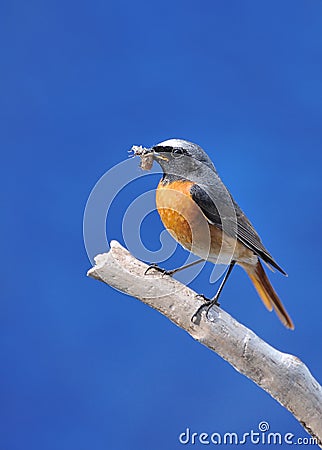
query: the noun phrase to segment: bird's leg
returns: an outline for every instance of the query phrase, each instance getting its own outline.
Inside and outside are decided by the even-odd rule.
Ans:
[[[215,305],[219,307],[220,305],[218,301],[220,295],[222,291],[224,286],[228,279],[235,264],[235,261],[232,261],[230,264],[228,269],[216,293],[213,299],[211,300],[207,299],[202,295],[201,297],[205,298],[206,302],[200,306],[194,314],[191,319],[192,322],[196,322],[197,317],[200,315],[203,309],[206,309],[206,316],[208,320],[208,315],[211,308]]]
[[[146,275],[147,274],[149,270],[153,269],[158,271],[162,273],[162,276],[167,275],[171,276],[176,273],[183,270],[193,266],[205,260],[201,259],[200,259],[185,265],[176,269],[171,270],[167,270],[159,267],[156,263],[152,263],[146,270],[144,274]]]

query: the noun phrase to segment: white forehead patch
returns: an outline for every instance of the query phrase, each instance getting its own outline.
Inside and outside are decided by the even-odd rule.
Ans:
[[[177,139],[173,138],[175,139],[170,139],[162,142],[156,145],[157,146],[162,146],[179,147],[184,147],[186,143],[187,144],[192,144],[188,141],[180,139]]]

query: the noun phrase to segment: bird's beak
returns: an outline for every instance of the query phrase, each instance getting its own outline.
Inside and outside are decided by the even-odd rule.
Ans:
[[[143,151],[142,156],[147,157],[153,157],[153,159],[159,159],[167,161],[169,161],[169,158],[168,158],[163,155],[162,155],[156,151],[152,148],[148,148],[150,149],[144,149],[144,153]]]
[[[163,155],[160,154],[162,153],[158,153],[155,149],[151,148],[152,149],[149,149],[153,155],[154,159],[159,159],[167,161],[169,161],[169,158]]]
[[[151,148],[148,148],[144,149],[144,151],[142,155],[145,156],[154,156],[154,152],[155,153],[153,149]]]
[[[153,147],[151,148],[147,148],[140,146],[133,146],[131,150],[132,151],[133,151],[135,156],[139,156],[144,158],[148,157],[152,157],[155,159],[159,159],[167,161],[169,161],[169,158],[166,157],[157,152]]]

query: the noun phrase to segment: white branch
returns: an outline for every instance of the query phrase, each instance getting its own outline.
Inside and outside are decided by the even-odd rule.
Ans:
[[[88,271],[88,276],[99,280],[127,294],[137,298],[166,316],[173,322],[185,330],[195,339],[217,353],[232,365],[236,370],[245,375],[266,391],[293,414],[308,432],[317,439],[317,443],[322,449],[322,389],[303,362],[298,358],[292,355],[283,353],[272,347],[243,325],[239,323],[222,309],[214,306],[211,310],[207,321],[203,312],[199,323],[192,323],[191,318],[203,301],[197,298],[195,292],[169,276],[162,276],[159,272],[151,271],[149,275],[144,275],[147,265],[136,259],[116,241],[112,241],[110,251],[95,258],[96,265]]]

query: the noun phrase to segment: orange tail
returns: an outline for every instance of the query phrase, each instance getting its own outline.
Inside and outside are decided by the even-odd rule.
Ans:
[[[285,309],[282,303],[271,284],[266,274],[260,261],[258,260],[256,267],[248,264],[242,264],[242,266],[246,271],[258,293],[263,302],[269,311],[272,311],[273,308],[281,321],[287,328],[294,329],[294,326],[292,321]]]

